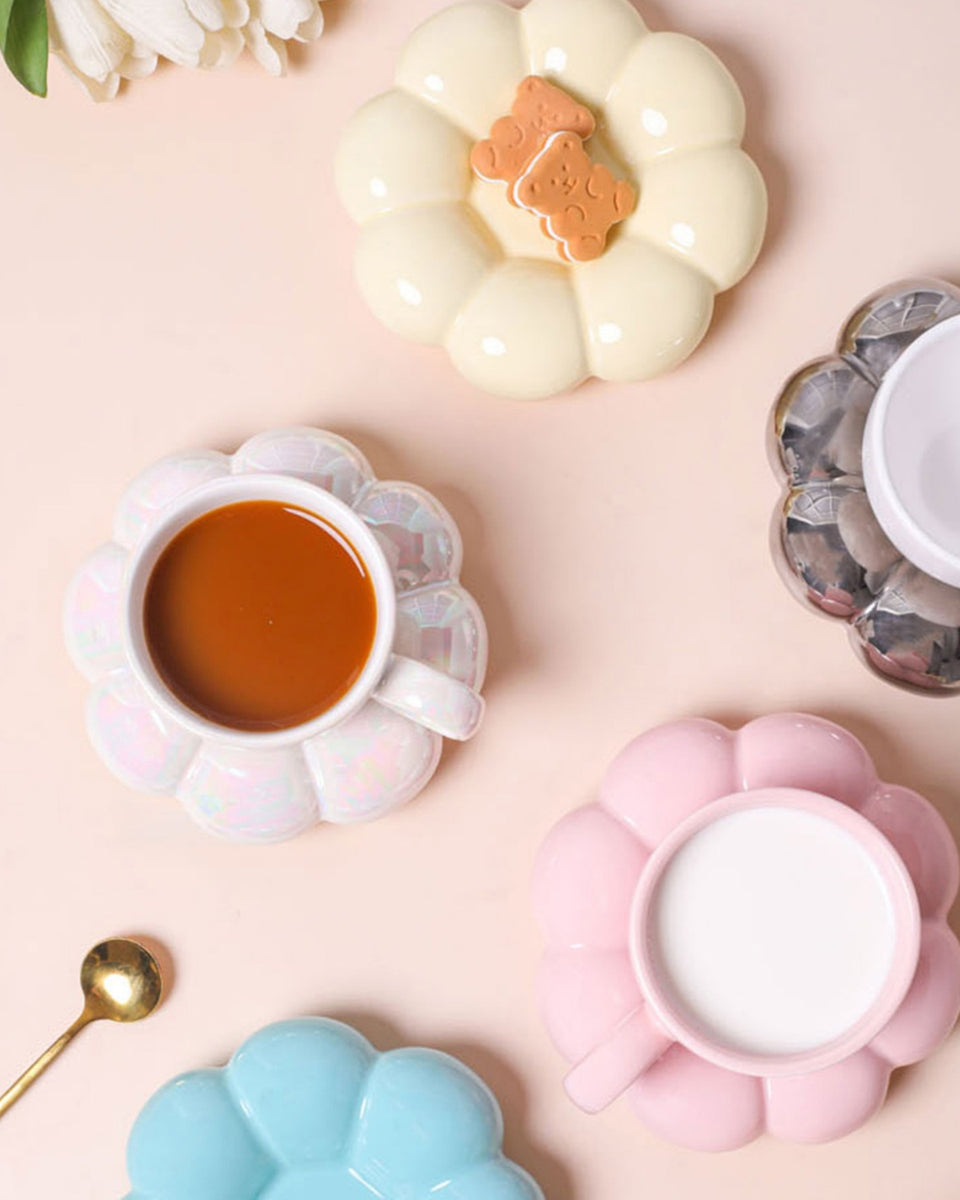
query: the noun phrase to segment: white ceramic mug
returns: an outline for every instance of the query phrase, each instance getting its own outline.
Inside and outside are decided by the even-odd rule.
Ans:
[[[130,557],[125,584],[123,632],[125,647],[135,676],[157,705],[199,737],[232,744],[268,748],[301,742],[346,720],[371,699],[446,737],[466,741],[477,731],[485,707],[482,697],[469,686],[425,664],[392,653],[396,624],[396,587],[386,558],[372,530],[355,512],[324,489],[292,476],[260,474],[224,477],[202,485],[175,502]],[[299,507],[329,523],[345,537],[363,560],[374,590],[377,616],[372,648],[355,683],[341,699],[314,719],[287,729],[254,733],[233,729],[208,720],[180,701],[163,682],[152,660],[146,641],[143,618],[144,598],[150,575],[164,549],[182,529],[211,510],[246,501],[272,501]]]
[[[883,378],[869,413],[863,443],[864,480],[871,505],[885,533],[906,558],[924,572],[953,587],[960,587],[960,315],[939,323],[918,338],[901,355]]]

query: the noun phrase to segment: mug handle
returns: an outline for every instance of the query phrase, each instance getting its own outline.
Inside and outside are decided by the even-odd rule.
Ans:
[[[467,741],[478,729],[485,707],[482,697],[466,684],[421,662],[393,654],[373,697],[382,705],[448,738],[459,741]]]
[[[644,1008],[638,1008],[628,1015],[606,1040],[589,1052],[567,1075],[564,1082],[565,1090],[576,1105],[588,1113],[597,1113],[611,1104],[663,1055],[675,1041],[655,1021]]]

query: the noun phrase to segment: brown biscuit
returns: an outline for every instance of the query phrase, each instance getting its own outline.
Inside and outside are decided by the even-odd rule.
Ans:
[[[596,125],[592,113],[574,100],[561,89],[539,76],[530,75],[519,86],[510,116],[502,117],[495,122],[488,137],[476,143],[471,154],[471,165],[478,176],[489,181],[500,181],[512,185],[549,135],[562,130],[570,130],[585,138],[591,135]]]
[[[514,184],[511,195],[515,203],[540,217],[546,232],[559,243],[562,256],[569,261],[588,261],[599,257],[604,251],[610,229],[630,215],[637,203],[635,189],[625,180],[616,180],[607,167],[594,162],[584,148],[582,138],[572,131],[560,131],[551,135]]]

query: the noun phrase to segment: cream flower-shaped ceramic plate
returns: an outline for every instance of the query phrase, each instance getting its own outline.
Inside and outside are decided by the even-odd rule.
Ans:
[[[491,0],[474,0],[442,11],[416,30],[402,50],[394,88],[362,107],[345,130],[336,165],[338,189],[350,214],[361,224],[356,266],[361,291],[376,315],[392,330],[413,341],[444,346],[463,375],[481,390],[521,398],[540,398],[574,387],[590,376],[617,381],[644,380],[674,367],[692,351],[708,329],[715,295],[742,279],[759,252],[766,221],[766,193],[760,173],[740,146],[746,120],[741,94],[726,68],[699,42],[674,33],[650,33],[629,0],[533,0],[521,11]],[[637,189],[640,202],[628,219],[614,229],[607,252],[592,262],[562,263],[532,216],[510,204],[502,185],[475,177],[470,166],[471,149],[512,106],[521,80],[532,74],[550,79],[592,112],[597,130],[585,143],[591,155]]]
[[[477,602],[458,583],[463,548],[455,523],[433,496],[410,484],[378,481],[360,450],[341,437],[310,428],[273,430],[250,439],[233,456],[202,450],[161,460],[131,483],[116,511],[113,540],[94,552],[80,567],[67,592],[64,616],[66,642],[74,662],[93,684],[87,707],[88,729],[95,748],[114,775],[139,790],[175,795],[198,825],[234,840],[269,842],[292,837],[321,820],[344,823],[375,818],[412,798],[428,783],[438,765],[443,739],[438,732],[372,699],[323,732],[307,737],[294,727],[279,745],[270,733],[245,738],[198,734],[194,724],[149,691],[138,671],[125,622],[131,572],[139,548],[169,514],[225,480],[294,478],[332,495],[334,503],[361,520],[378,542],[397,593],[392,650],[480,692],[486,667],[488,637]]]

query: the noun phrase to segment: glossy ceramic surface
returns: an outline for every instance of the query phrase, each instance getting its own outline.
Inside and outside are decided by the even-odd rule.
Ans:
[[[646,865],[633,902],[631,948],[635,969],[648,1004],[674,1039],[719,1066],[757,1076],[791,1076],[826,1068],[860,1050],[885,1026],[901,1004],[915,974],[919,948],[919,913],[913,884],[899,856],[873,824],[850,807],[807,790],[780,788],[749,789],[713,802],[694,813],[662,842]],[[746,1048],[721,1038],[700,1023],[677,1000],[666,978],[652,925],[658,890],[665,876],[699,834],[729,823],[729,818],[764,815],[813,818],[860,851],[872,877],[879,882],[892,927],[892,954],[882,966],[883,981],[870,1005],[853,1020],[844,1019],[841,1034],[812,1040],[809,1048],[782,1050]],[[779,896],[773,907],[780,921],[776,947],[769,946],[764,970],[775,973],[779,958],[799,958],[805,910],[817,901],[807,896],[806,867],[777,858],[778,869],[791,876],[791,912],[785,912]],[[820,890],[835,901],[855,905],[860,924],[859,954],[867,957],[868,910],[858,902],[856,890],[848,876],[845,889],[828,880],[829,857],[820,872]],[[824,980],[813,973],[815,978],[804,1004],[815,1009]],[[805,837],[802,823],[787,826],[798,843]],[[765,1014],[753,1012],[753,1038]],[[723,899],[715,888],[712,900],[715,915]],[[741,962],[735,967],[743,1005]],[[833,925],[839,927],[845,914],[834,910]],[[766,887],[773,892],[780,881],[767,880]],[[724,960],[725,973],[735,970],[729,959]],[[763,934],[758,921],[752,928],[755,936]],[[780,1038],[795,1014],[781,1026]],[[741,923],[748,924],[751,914],[744,913]],[[788,920],[792,933],[786,934],[783,923]],[[715,928],[715,937],[724,937],[724,930]],[[700,857],[701,870],[711,868]],[[750,867],[741,868],[749,877]]]
[[[773,411],[774,462],[786,489],[775,523],[775,554],[789,584],[800,597],[823,613],[848,621],[852,645],[869,665],[886,677],[930,691],[960,690],[960,590],[931,576],[909,561],[884,532],[864,483],[863,452],[865,427],[878,390],[903,353],[926,333],[960,313],[960,289],[936,280],[916,280],[892,286],[867,301],[843,328],[835,355],[807,364],[788,381]]]
[[[863,443],[864,480],[870,504],[883,530],[906,558],[939,581],[960,588],[960,408],[957,397],[960,374],[960,315],[940,322],[915,339],[883,377],[868,416]]]
[[[840,727],[815,717],[785,714],[755,720],[736,733],[708,720],[691,720],[660,727],[634,740],[612,764],[604,780],[599,801],[571,813],[554,828],[540,854],[535,875],[535,907],[548,947],[540,972],[540,1003],[550,1036],[569,1063],[581,1064],[615,1038],[619,1061],[633,1056],[641,1063],[626,1095],[642,1121],[664,1138],[701,1150],[727,1150],[743,1145],[765,1131],[794,1142],[820,1142],[843,1136],[864,1123],[883,1103],[892,1069],[926,1058],[946,1037],[960,1010],[960,948],[945,919],[958,889],[958,854],[947,827],[930,803],[912,791],[880,781],[862,744]],[[882,1028],[868,1030],[866,1043],[837,1061],[791,1074],[723,1065],[675,1039],[664,1022],[649,1023],[646,999],[632,955],[636,897],[641,894],[647,865],[687,821],[699,822],[710,805],[770,788],[799,790],[849,807],[852,823],[868,821],[893,849],[911,879],[920,915],[919,958],[909,989]],[[655,1047],[630,1042],[649,1036],[653,1027],[659,1040]]]
[[[377,317],[409,340],[446,347],[455,366],[472,384],[491,393],[537,399],[575,387],[590,375],[617,382],[642,380],[669,370],[692,352],[709,327],[715,294],[736,284],[758,255],[766,223],[766,192],[758,170],[740,148],[746,118],[740,92],[724,66],[702,44],[679,34],[649,32],[630,0],[533,0],[520,11],[492,0],[474,0],[442,11],[415,31],[401,51],[394,88],[366,104],[345,129],[335,168],[341,199],[361,228],[355,266],[361,290]],[[613,232],[607,251],[594,262],[563,264],[533,218],[508,202],[504,187],[471,173],[470,152],[498,118],[509,113],[520,82],[530,73],[547,77],[591,109],[598,130],[585,144],[592,156],[639,190],[635,213]]]
[[[409,1048],[378,1054],[364,1038],[345,1024],[320,1018],[306,1018],[266,1027],[243,1044],[226,1068],[191,1072],[168,1083],[147,1104],[134,1126],[128,1146],[129,1200],[369,1200],[425,1200],[439,1193],[454,1200],[544,1200],[541,1191],[529,1176],[502,1156],[502,1118],[495,1099],[483,1082],[457,1060],[431,1049]]]
[[[475,600],[457,583],[463,551],[456,526],[437,500],[411,484],[378,482],[365,458],[352,444],[332,434],[305,428],[275,430],[250,439],[232,457],[206,450],[162,460],[132,483],[117,509],[113,541],[95,551],[80,568],[67,591],[64,616],[67,645],[75,662],[93,683],[87,714],[90,737],[109,769],[134,788],[176,795],[192,818],[211,832],[242,841],[275,841],[296,835],[322,819],[341,823],[375,818],[413,797],[426,785],[438,764],[443,740],[435,728],[447,681],[469,696],[480,692],[486,667],[487,631]],[[172,516],[209,503],[240,479],[253,488],[323,490],[325,508],[345,511],[369,543],[368,556],[379,561],[379,591],[389,590],[391,635],[381,655],[399,654],[378,687],[353,696],[333,725],[321,720],[280,734],[246,735],[213,727],[164,698],[145,675],[129,630],[128,607],[143,555]]]
[[[718,306],[709,337],[684,365],[647,384],[589,383],[568,399],[524,404],[479,395],[437,350],[408,343],[373,319],[351,276],[357,232],[331,186],[335,148],[354,110],[391,84],[399,49],[414,27],[452,0],[331,0],[328,31],[278,83],[250,62],[216,76],[167,68],[103,111],[54,70],[50,100],[40,105],[0,74],[0,209],[6,234],[0,304],[5,451],[0,486],[4,556],[0,712],[6,780],[0,884],[4,953],[34,985],[27,1005],[9,973],[0,992],[2,1082],[73,1014],[74,956],[115,922],[174,940],[180,986],[156,1020],[125,1030],[97,1027],[0,1127],[0,1196],[5,1200],[113,1200],[127,1193],[122,1147],[139,1107],[169,1075],[225,1057],[262,1024],[307,1010],[377,1015],[422,1044],[477,1047],[468,1057],[504,1105],[508,1154],[531,1170],[550,1200],[956,1200],[960,1177],[960,1031],[918,1071],[903,1072],[881,1118],[823,1151],[765,1141],[721,1158],[682,1151],[640,1128],[626,1102],[601,1118],[583,1117],[559,1086],[564,1064],[539,1025],[531,995],[538,937],[525,904],[535,847],[565,811],[592,799],[604,765],[632,735],[684,714],[747,717],[798,706],[849,715],[887,778],[928,790],[960,836],[959,702],[928,702],[871,678],[847,647],[845,625],[815,618],[790,595],[772,567],[764,540],[780,488],[760,450],[761,427],[781,383],[809,357],[828,352],[848,311],[871,290],[923,268],[960,283],[960,163],[949,134],[960,127],[960,3],[931,0],[909,6],[874,0],[636,0],[651,30],[679,29],[710,44],[744,89],[749,149],[771,188],[771,233],[755,269]],[[378,474],[430,487],[457,519],[466,550],[462,580],[480,602],[492,641],[488,714],[476,743],[449,752],[421,798],[369,828],[321,828],[263,854],[202,837],[172,800],[134,794],[104,771],[81,729],[85,687],[56,634],[69,572],[109,534],[109,518],[126,478],[170,450],[209,445],[229,451],[250,434],[294,421],[336,429],[362,448]],[[231,979],[253,943],[285,966]]]

